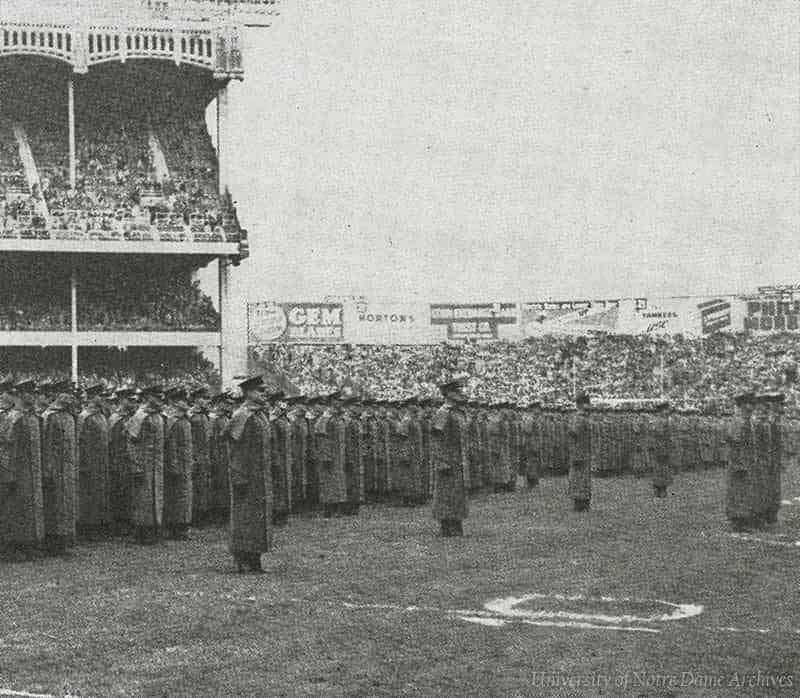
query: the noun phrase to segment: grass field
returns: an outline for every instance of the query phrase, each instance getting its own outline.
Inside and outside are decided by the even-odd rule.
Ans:
[[[222,529],[194,531],[190,542],[142,548],[121,541],[79,546],[68,559],[0,566],[0,688],[37,693],[96,695],[446,694],[473,695],[800,695],[800,548],[784,543],[800,539],[800,506],[784,506],[779,529],[790,537],[745,540],[731,536],[723,515],[724,475],[714,471],[679,475],[668,500],[653,500],[648,483],[633,478],[596,480],[591,513],[572,513],[562,478],[546,479],[537,491],[474,497],[464,539],[440,539],[428,508],[365,507],[357,519],[298,518],[277,533],[277,550],[264,558],[267,575],[235,575]],[[487,615],[483,605],[492,599],[543,594],[519,607],[544,613],[544,622],[561,621],[549,612],[647,616],[671,611],[660,602],[703,605],[703,613],[683,620],[599,622],[600,627],[558,627],[509,622]],[[800,474],[785,473],[784,498],[800,496]],[[464,621],[454,610],[475,611],[481,623]]]

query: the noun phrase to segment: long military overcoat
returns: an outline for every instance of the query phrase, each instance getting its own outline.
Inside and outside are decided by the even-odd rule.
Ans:
[[[245,402],[232,416],[227,432],[230,442],[230,548],[233,553],[263,553],[272,550],[272,513],[271,426],[261,407],[255,403]]]

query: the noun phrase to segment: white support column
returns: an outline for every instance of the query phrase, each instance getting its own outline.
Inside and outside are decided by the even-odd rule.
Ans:
[[[248,372],[248,362],[246,318],[246,307],[232,294],[231,273],[233,266],[230,260],[225,257],[218,260],[219,268],[219,310],[221,318],[220,347],[220,372],[224,388],[230,388],[234,383],[234,378]]]
[[[70,286],[71,296],[71,379],[73,384],[77,384],[79,372],[78,359],[78,339],[77,296],[78,281],[77,262],[77,258],[72,255],[71,282]]]
[[[227,82],[218,90],[217,97],[217,146],[218,168],[218,188],[220,195],[224,195],[229,185],[229,156],[227,139],[229,130],[228,126],[229,114],[229,95]]]
[[[231,363],[231,346],[229,334],[231,316],[230,289],[230,261],[226,258],[220,258],[218,262],[219,274],[219,309],[221,321],[220,332],[220,373],[224,389],[232,386],[234,374]]]
[[[70,169],[70,186],[73,191],[76,187],[77,171],[76,148],[75,123],[75,112],[74,81],[71,76],[68,81],[68,108],[69,130],[69,147]]]

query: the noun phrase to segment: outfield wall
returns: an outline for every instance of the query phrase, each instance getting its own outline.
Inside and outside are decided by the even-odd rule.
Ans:
[[[689,297],[555,300],[470,303],[434,303],[375,300],[357,297],[316,301],[267,301],[247,304],[248,344],[432,344],[444,341],[473,340],[487,341],[500,340],[515,341],[550,335],[590,335],[596,333],[628,335],[681,335],[699,338],[719,332],[762,334],[781,332],[800,332],[800,291],[765,290],[749,295],[725,295]]]

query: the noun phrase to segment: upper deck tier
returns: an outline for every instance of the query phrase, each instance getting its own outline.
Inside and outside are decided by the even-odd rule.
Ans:
[[[238,4],[229,5],[210,0],[206,2],[169,2],[165,0],[124,1],[118,0],[51,0],[46,3],[32,3],[21,0],[4,0],[0,5],[0,56],[42,56],[68,64],[76,73],[85,74],[94,65],[140,59],[171,61],[178,65],[190,65],[209,71],[217,80],[242,79],[244,74],[240,36],[240,27],[249,15],[242,15],[228,9]],[[242,3],[257,9],[259,17],[266,18],[274,11],[274,2]]]
[[[163,19],[181,23],[200,22],[212,22],[233,19],[242,24],[257,24],[263,26],[269,23],[271,17],[279,14],[277,10],[281,0],[47,0],[41,3],[32,3],[28,0],[2,0],[2,13],[21,21],[44,23],[53,21],[70,24],[75,18],[91,17],[102,23],[124,21],[145,22],[155,19]]]

